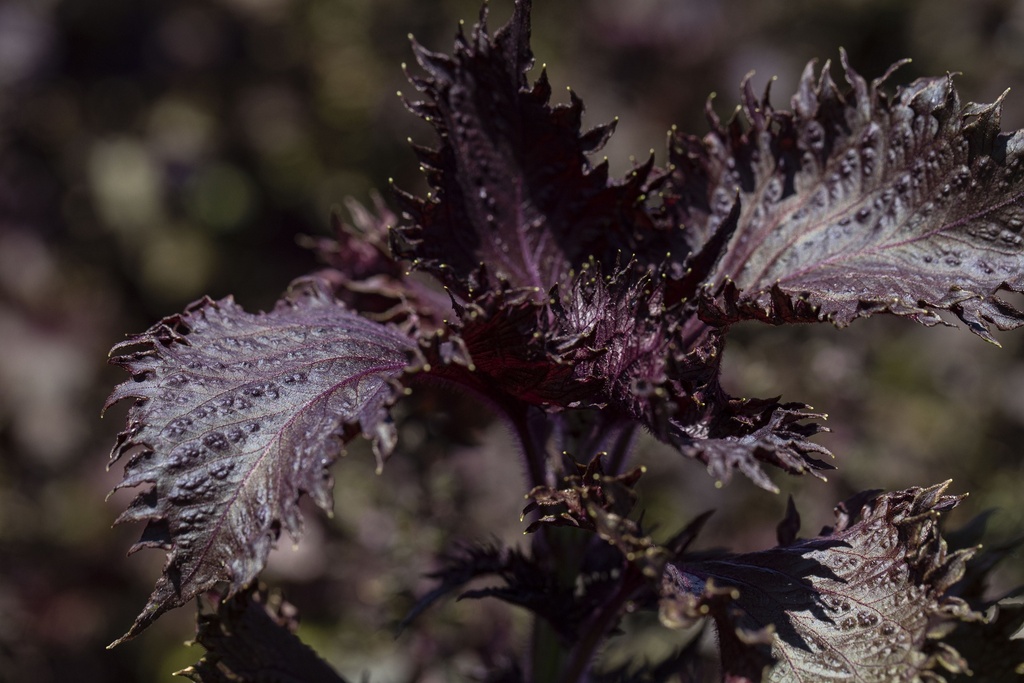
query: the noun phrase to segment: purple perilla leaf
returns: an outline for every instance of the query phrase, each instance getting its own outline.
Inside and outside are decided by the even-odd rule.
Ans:
[[[938,529],[939,514],[954,507],[963,497],[944,495],[948,482],[925,489],[915,488],[883,495],[868,491],[837,507],[837,525],[818,536],[760,552],[668,564],[662,580],[660,610],[663,623],[680,627],[710,615],[718,628],[725,679],[732,681],[862,681],[943,680],[936,666],[955,672],[967,667],[960,655],[943,640],[959,621],[981,618],[964,601],[950,594],[975,549],[949,551]]]
[[[530,0],[517,0],[511,20],[491,37],[486,28],[486,8],[468,38],[460,30],[452,56],[431,52],[414,42],[415,56],[425,75],[410,75],[410,80],[427,98],[407,106],[435,127],[441,142],[436,149],[416,148],[433,193],[425,199],[398,192],[412,225],[399,225],[393,241],[397,254],[436,276],[464,299],[504,281],[514,288],[529,288],[540,300],[552,286],[564,281],[572,269],[592,257],[609,266],[619,251],[632,254],[637,232],[653,227],[643,203],[653,159],[621,181],[609,181],[607,164],[592,166],[587,155],[600,149],[611,134],[614,123],[581,132],[582,102],[571,91],[569,105],[550,105],[551,88],[543,72],[531,88],[525,75],[534,64],[530,44]]]
[[[772,323],[829,320],[840,326],[880,311],[903,315],[930,325],[941,322],[936,310],[952,310],[975,333],[992,342],[989,325],[1005,330],[1024,324],[1024,316],[995,295],[1000,289],[1018,292],[1024,287],[1024,133],[999,132],[1000,103],[962,106],[951,77],[920,79],[888,96],[882,90],[888,74],[869,84],[849,66],[843,53],[843,71],[851,89],[843,92],[830,77],[828,64],[817,79],[810,63],[792,100],[793,112],[774,109],[767,94],[759,100],[746,79],[741,112],[725,125],[708,109],[713,131],[702,139],[676,133],[670,148],[671,173],[665,198],[676,223],[685,225],[695,248],[711,237],[738,201],[740,216],[720,261],[705,283],[702,318],[716,326],[752,318]]]
[[[819,458],[831,453],[808,439],[824,429],[815,420],[823,417],[800,403],[779,403],[776,399],[746,400],[730,397],[719,384],[720,361],[724,343],[722,331],[707,326],[687,311],[686,303],[665,304],[665,293],[671,285],[650,277],[637,279],[629,267],[605,277],[598,266],[582,273],[572,284],[565,304],[555,305],[558,332],[551,335],[564,363],[574,368],[574,377],[598,387],[592,395],[601,397],[601,405],[644,423],[655,436],[705,464],[712,476],[724,483],[737,468],[766,490],[775,488],[760,466],[766,463],[796,474],[833,468]]]
[[[398,219],[386,206],[380,196],[374,194],[372,207],[367,207],[351,199],[345,203],[350,218],[346,220],[338,210],[332,214],[332,238],[304,238],[305,245],[313,249],[329,268],[316,273],[315,277],[330,284],[337,298],[365,317],[380,321],[396,323],[406,330],[422,337],[435,333],[453,313],[449,297],[427,277],[410,273],[409,268],[393,257],[389,244],[389,232]]]
[[[425,352],[433,375],[475,390],[502,407],[521,402],[554,411],[595,407],[643,424],[657,437],[705,464],[712,476],[724,483],[737,468],[767,490],[775,488],[761,466],[769,463],[795,475],[832,468],[820,459],[828,450],[808,440],[824,428],[812,420],[822,417],[800,403],[781,403],[776,400],[742,400],[728,396],[718,381],[723,340],[722,331],[678,312],[681,303],[669,308],[663,302],[665,285],[651,277],[636,278],[632,263],[606,276],[599,265],[592,262],[561,288],[552,288],[547,301],[537,302],[528,292],[501,285],[468,303],[454,305],[457,316],[444,339],[436,338]],[[444,349],[459,351],[448,354],[456,360],[444,360]]]
[[[298,624],[295,608],[279,596],[261,588],[251,587],[199,614],[196,641],[208,651],[197,664],[177,673],[199,683],[346,683],[331,668],[295,635]]]
[[[961,671],[951,678],[951,683],[962,683],[972,681],[1020,681],[1024,676],[1024,639],[1020,635],[1024,625],[1024,603],[1018,598],[995,602],[987,607],[984,624],[962,624],[949,638],[950,642],[969,664],[969,670]]]
[[[998,565],[1017,559],[1024,544],[1024,536],[993,543],[986,533],[987,521],[995,511],[990,509],[983,512],[961,528],[945,535],[951,548],[975,547],[980,549],[967,566],[964,576],[953,588],[953,593],[970,604],[972,608],[984,615],[983,623],[961,623],[947,640],[966,660],[970,669],[952,677],[952,681],[959,682],[972,680],[1011,681],[1024,679],[1024,640],[1021,636],[1024,625],[1024,604],[1021,600],[1024,586],[1018,586],[1006,593],[1000,592],[993,595],[993,576]]]
[[[324,510],[332,509],[332,480],[327,469],[340,452],[343,442],[361,432],[372,440],[379,460],[394,446],[395,432],[385,410],[395,394],[394,380],[405,370],[412,342],[391,329],[351,313],[317,287],[296,288],[269,313],[247,314],[232,299],[202,300],[114,348],[114,354],[134,347],[142,349],[113,357],[112,362],[125,368],[133,377],[115,388],[106,405],[128,398],[136,399],[111,455],[111,463],[126,456],[124,478],[117,488],[149,485],[117,520],[147,522],[142,538],[131,550],[156,546],[169,551],[164,570],[143,612],[117,644],[138,634],[164,612],[226,582],[229,596],[244,588],[260,572],[282,528],[297,540],[303,527],[297,500],[305,492]]]
[[[529,45],[529,2],[518,2],[510,22],[490,37],[482,19],[469,36],[459,33],[453,57],[414,48],[425,75],[410,78],[427,99],[409,106],[436,127],[441,142],[437,150],[418,150],[434,194],[425,200],[399,194],[410,223],[392,230],[392,253],[441,279],[452,296],[454,311],[446,328],[424,328],[419,335],[434,375],[482,392],[499,406],[522,402],[552,410],[600,407],[645,424],[660,438],[703,461],[720,481],[739,468],[767,488],[774,488],[758,462],[770,462],[796,474],[828,467],[814,456],[828,451],[805,440],[821,428],[797,424],[801,419],[818,417],[798,404],[734,401],[717,384],[723,334],[698,318],[696,299],[702,285],[722,263],[739,217],[738,208],[701,243],[688,244],[688,232],[672,222],[672,214],[647,208],[646,193],[661,180],[647,165],[621,183],[609,181],[604,165],[591,168],[587,158],[612,131],[607,126],[583,135],[580,130],[581,102],[573,95],[568,106],[551,106],[545,76],[531,88],[525,76],[533,61]],[[375,293],[391,291],[396,269],[387,263]]]

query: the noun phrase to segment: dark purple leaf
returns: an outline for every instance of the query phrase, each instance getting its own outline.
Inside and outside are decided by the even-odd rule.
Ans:
[[[398,227],[394,242],[397,254],[434,274],[460,297],[468,298],[501,282],[532,291],[539,300],[555,285],[566,280],[570,272],[592,257],[609,267],[619,252],[632,253],[638,231],[654,229],[643,203],[653,159],[620,182],[609,180],[606,163],[592,168],[587,155],[600,149],[612,132],[614,123],[581,133],[582,102],[571,92],[569,105],[550,106],[551,88],[543,72],[531,88],[525,76],[534,63],[530,45],[530,0],[517,0],[511,20],[491,37],[486,28],[486,9],[468,39],[460,30],[451,58],[414,44],[416,58],[426,75],[409,78],[427,100],[409,103],[409,108],[433,125],[441,141],[437,149],[416,148],[434,194],[425,200],[398,193],[413,224]]]
[[[809,473],[822,479],[821,471],[835,468],[818,456],[831,456],[829,449],[809,441],[809,437],[826,430],[819,422],[805,422],[825,417],[801,403],[780,403],[775,399],[735,399],[721,393],[717,403],[702,403],[703,417],[690,426],[680,427],[671,440],[685,454],[706,463],[709,474],[719,482],[728,482],[733,471],[738,470],[764,489],[774,491],[778,490],[761,467],[762,464],[771,464],[793,474]]]
[[[571,285],[564,304],[556,300],[555,312],[558,328],[550,337],[561,355],[561,365],[571,364],[575,378],[594,387],[591,400],[642,422],[660,439],[706,464],[710,474],[724,483],[737,468],[765,489],[775,490],[760,464],[771,464],[795,474],[832,468],[818,457],[829,454],[828,450],[807,440],[824,428],[811,420],[823,417],[802,404],[763,400],[737,400],[725,393],[718,380],[724,340],[721,330],[710,328],[685,312],[684,303],[665,304],[665,286],[648,277],[636,279],[628,267],[608,277],[597,266],[581,274]]]
[[[117,520],[148,522],[141,540],[131,550],[156,546],[170,551],[164,570],[145,609],[120,642],[137,634],[164,612],[225,581],[230,596],[252,581],[261,569],[282,527],[297,539],[302,530],[298,499],[305,492],[322,508],[330,511],[332,481],[327,469],[339,453],[342,443],[360,431],[372,440],[379,460],[388,455],[396,434],[384,410],[395,394],[393,381],[406,369],[411,342],[393,330],[355,315],[314,286],[295,290],[270,313],[246,314],[229,298],[219,301],[205,299],[115,347],[114,352],[138,346],[143,350],[114,357],[133,377],[116,388],[106,405],[128,398],[137,399],[128,414],[128,424],[112,451],[112,462],[128,457],[121,488],[149,485]]]
[[[513,291],[504,285],[471,302],[454,306],[459,317],[452,327],[468,357],[466,366],[475,377],[467,377],[462,380],[467,385],[483,383],[491,388],[480,387],[484,393],[506,395],[525,403],[553,408],[585,406],[587,396],[593,396],[591,383],[577,381],[572,365],[563,361],[539,327],[548,315],[547,305],[535,301],[521,290]]]
[[[975,547],[978,551],[967,566],[965,574],[952,590],[955,594],[969,603],[974,610],[985,615],[983,623],[960,624],[947,640],[967,661],[970,671],[954,676],[952,680],[958,682],[972,680],[995,681],[1011,681],[1024,679],[1024,637],[1015,637],[1024,627],[1024,603],[1021,599],[1024,587],[1018,587],[1007,595],[992,596],[991,581],[993,570],[1003,562],[1017,558],[1024,543],[1024,537],[1002,542],[987,542],[981,546],[988,519],[993,511],[989,510],[979,515],[965,526],[945,535],[951,548]]]
[[[460,589],[473,580],[492,577],[500,581],[494,585],[460,593],[459,599],[476,599],[491,597],[522,607],[547,620],[564,641],[569,642],[575,639],[578,626],[587,616],[591,608],[571,587],[560,585],[555,574],[546,570],[534,559],[516,549],[482,544],[462,548],[445,558],[441,569],[428,575],[439,582],[437,587],[418,600],[402,622],[403,629],[438,600]]]
[[[951,683],[962,683],[972,681],[1019,681],[1024,679],[1024,639],[1019,635],[1024,627],[1024,603],[1018,598],[996,602],[987,608],[984,623],[962,625],[947,639],[967,661],[970,670],[951,677]]]
[[[199,615],[196,641],[208,651],[200,662],[178,673],[198,683],[345,683],[343,679],[295,635],[298,624],[294,607],[275,595],[254,587],[222,602],[215,608]]]
[[[954,507],[962,497],[942,495],[949,482],[926,489],[915,488],[893,493],[861,495],[837,507],[837,525],[817,537],[755,553],[669,564],[663,578],[660,607],[663,623],[683,626],[710,614],[718,627],[724,669],[730,681],[875,681],[916,680],[927,670],[934,681],[943,679],[932,669],[938,664],[954,672],[966,666],[954,649],[942,641],[960,620],[975,620],[980,616],[949,590],[962,576],[973,549],[949,551],[938,529],[938,514]]]
[[[615,408],[637,420],[644,412],[646,395],[664,380],[665,352],[670,341],[660,328],[663,323],[657,289],[647,277],[637,281],[623,273],[606,282],[598,267],[588,268],[564,285],[565,293],[554,289],[541,301],[536,301],[531,293],[502,284],[469,302],[456,302],[457,319],[452,322],[452,337],[466,356],[458,356],[460,368],[438,368],[437,372],[495,397],[503,395],[523,402],[555,410],[570,408],[603,408],[615,403]],[[714,370],[702,374],[714,377]]]
[[[648,276],[638,278],[630,265],[605,276],[600,266],[594,262],[540,303],[526,293],[500,285],[471,302],[455,304],[456,317],[447,337],[429,340],[434,346],[426,351],[432,374],[478,391],[499,406],[520,401],[554,411],[570,408],[597,408],[646,425],[654,435],[704,463],[712,476],[724,483],[737,468],[767,490],[775,488],[760,465],[770,464],[796,474],[832,468],[819,458],[830,453],[808,439],[824,429],[812,420],[822,417],[802,404],[731,398],[718,382],[723,332],[679,313],[680,303],[668,308],[663,300],[664,286]]]
[[[777,540],[779,546],[788,546],[795,542],[800,528],[800,516],[795,505],[791,494],[787,500],[787,507],[785,516],[781,522],[777,525]]]
[[[711,238],[739,200],[740,215],[725,252],[708,280],[702,318],[716,325],[752,318],[774,323],[827,319],[842,327],[857,318],[883,311],[908,316],[926,324],[941,322],[936,310],[952,310],[978,335],[991,341],[989,324],[1005,330],[1024,324],[1024,316],[995,295],[1001,289],[1020,292],[1024,285],[1024,169],[1022,162],[1023,134],[999,131],[1000,103],[962,106],[950,77],[918,80],[889,97],[881,91],[887,76],[868,84],[849,66],[843,53],[843,69],[852,90],[841,93],[825,67],[819,79],[808,64],[790,112],[774,109],[766,95],[758,100],[747,79],[743,91],[744,126],[738,116],[723,126],[708,108],[714,130],[702,140],[676,133],[670,150],[672,173],[666,201],[677,224],[686,224],[694,249]]]
[[[645,196],[660,180],[643,167],[622,183],[609,182],[605,166],[591,167],[587,159],[611,133],[611,126],[581,134],[582,103],[573,95],[569,106],[550,106],[550,91],[544,75],[530,88],[529,1],[518,1],[510,22],[490,37],[483,18],[468,37],[459,32],[452,57],[413,47],[425,75],[410,78],[427,99],[408,106],[435,126],[441,142],[437,150],[418,150],[434,194],[423,200],[399,193],[409,224],[396,226],[391,241],[393,254],[438,277],[451,293],[454,310],[414,290],[403,266],[381,257],[388,218],[357,214],[357,230],[343,230],[328,257],[345,298],[389,320],[412,319],[432,375],[475,390],[490,399],[499,410],[512,410],[524,403],[552,410],[600,408],[647,425],[656,436],[705,463],[714,477],[723,482],[738,468],[766,488],[775,488],[760,467],[767,462],[796,474],[830,467],[818,457],[829,452],[807,440],[821,428],[803,421],[819,417],[801,404],[734,400],[717,383],[723,333],[698,320],[696,299],[702,284],[722,263],[739,218],[738,209],[698,243],[688,244],[689,232],[645,205]]]
[[[337,211],[332,216],[333,238],[306,239],[307,245],[315,250],[331,268],[317,273],[317,277],[330,283],[336,296],[353,309],[372,319],[400,324],[413,330],[423,337],[434,334],[453,313],[449,297],[434,283],[410,274],[408,267],[393,258],[390,250],[388,233],[397,220],[378,195],[374,195],[374,207],[370,209],[352,200],[346,202],[351,219],[345,222]]]

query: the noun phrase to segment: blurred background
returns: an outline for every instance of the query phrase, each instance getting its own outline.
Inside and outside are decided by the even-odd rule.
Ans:
[[[175,610],[134,642],[106,651],[143,606],[164,561],[159,551],[123,557],[141,529],[109,527],[132,493],[103,498],[121,476],[103,467],[127,409],[119,405],[100,421],[100,405],[122,374],[105,363],[109,347],[202,296],[234,295],[249,310],[269,308],[290,280],[318,266],[296,237],[327,234],[330,212],[350,197],[365,203],[392,178],[408,190],[423,185],[406,138],[430,143],[430,131],[400,104],[409,33],[431,49],[448,51],[458,19],[476,20],[479,0],[0,0],[0,681],[164,681],[202,655],[181,643],[194,635],[194,610]],[[1003,334],[1001,350],[962,330],[919,328],[910,322],[877,318],[840,332],[820,325],[786,329],[743,325],[729,341],[725,382],[732,394],[804,400],[831,414],[832,433],[819,438],[838,454],[838,469],[826,483],[775,476],[785,494],[770,495],[738,479],[719,491],[698,465],[642,440],[638,456],[652,471],[641,487],[648,514],[668,533],[705,509],[718,509],[705,531],[705,543],[752,550],[774,545],[774,526],[792,492],[810,536],[831,521],[834,503],[863,488],[895,488],[953,479],[952,491],[972,493],[951,521],[954,526],[993,506],[989,532],[995,541],[1024,533],[1024,332]],[[841,45],[868,80],[899,58],[912,58],[893,81],[955,72],[963,99],[989,103],[1006,89],[1004,128],[1024,128],[1024,4],[1010,0],[838,0],[828,3],[805,0],[535,0],[534,51],[560,94],[569,84],[583,99],[592,125],[619,116],[619,130],[605,151],[619,174],[653,148],[661,164],[668,127],[704,132],[703,104],[712,91],[721,116],[731,113],[743,75],[753,69],[758,91],[775,75],[774,102],[785,107],[806,61],[836,59]],[[336,515],[331,521],[311,510],[301,545],[284,538],[264,578],[301,609],[304,638],[348,676],[371,670],[375,681],[448,680],[480,663],[466,652],[522,627],[520,616],[493,603],[446,605],[427,615],[426,636],[392,633],[435,554],[456,539],[521,539],[522,469],[502,429],[466,398],[423,395],[399,409],[403,448],[379,477],[361,444],[336,469]],[[997,590],[1024,580],[1019,554],[997,576]],[[492,0],[492,27],[511,13],[511,0]],[[432,657],[444,665],[416,672],[414,660]]]

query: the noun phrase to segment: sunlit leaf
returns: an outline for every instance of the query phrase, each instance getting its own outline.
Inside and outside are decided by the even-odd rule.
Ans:
[[[859,681],[885,683],[896,680],[941,679],[939,668],[954,672],[966,669],[966,662],[943,639],[959,621],[981,618],[962,600],[950,594],[974,550],[949,551],[938,529],[938,514],[955,506],[963,496],[943,495],[948,483],[925,489],[915,488],[887,494],[864,493],[837,507],[837,525],[816,538],[794,542],[762,552],[668,564],[663,580],[660,606],[663,623],[674,626],[688,625],[708,615],[717,623],[724,670],[731,681]]]
[[[248,314],[230,299],[201,301],[114,348],[116,352],[142,347],[112,360],[133,375],[109,397],[107,405],[133,397],[126,430],[119,435],[111,460],[128,458],[120,488],[149,485],[117,520],[147,522],[141,540],[132,548],[158,547],[170,550],[165,568],[145,609],[122,640],[135,636],[162,613],[225,581],[230,595],[255,579],[282,528],[297,539],[303,529],[297,500],[305,492],[324,510],[330,510],[332,481],[327,469],[341,450],[342,442],[360,432],[372,439],[379,458],[386,456],[396,436],[384,409],[394,395],[393,381],[406,369],[410,341],[390,329],[349,312],[318,289],[309,287],[294,292],[269,313]]]
[[[950,76],[918,80],[888,96],[884,91],[886,76],[869,84],[848,65],[843,53],[843,70],[850,87],[844,91],[832,81],[827,65],[816,78],[812,63],[805,71],[789,112],[753,95],[749,77],[744,84],[742,113],[724,125],[709,111],[714,130],[701,140],[678,132],[671,145],[672,177],[669,204],[698,244],[714,233],[738,200],[740,219],[713,274],[708,278],[702,318],[717,325],[752,318],[774,323],[828,319],[840,326],[873,313],[891,312],[931,325],[941,321],[937,310],[951,310],[981,337],[990,340],[989,325],[1005,330],[1024,324],[1024,316],[995,295],[1000,289],[1019,292],[1024,286],[1024,133],[1001,133],[999,127],[1000,103],[963,106]]]

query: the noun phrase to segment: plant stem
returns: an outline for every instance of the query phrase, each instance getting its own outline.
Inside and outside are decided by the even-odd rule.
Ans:
[[[543,419],[546,416],[533,414],[530,406],[518,411],[509,410],[512,425],[519,438],[527,468],[530,488],[553,484],[551,468],[546,446],[546,435],[539,434],[536,424],[540,420],[541,424],[547,426]]]
[[[638,583],[635,569],[627,563],[622,579],[616,592],[600,609],[587,625],[582,635],[570,652],[568,664],[558,680],[562,683],[577,683],[585,680],[597,649],[607,633],[618,620],[622,607],[637,588]]]
[[[608,456],[606,462],[605,473],[613,476],[621,473],[631,451],[637,426],[635,422],[629,422],[617,429],[608,452]]]
[[[534,616],[530,668],[534,683],[578,683],[584,680],[596,652],[607,633],[617,621],[623,605],[639,584],[632,567],[627,565],[616,592],[597,612],[584,627],[580,639],[569,649],[563,646],[560,635],[542,618]],[[589,544],[599,540],[595,537],[552,526],[545,526],[533,539],[533,557],[549,566],[561,585],[574,586],[581,570],[581,566]],[[528,408],[513,415],[512,421],[522,446],[531,487],[555,484],[559,469],[552,461],[549,449],[550,421],[545,420],[539,429]],[[607,465],[609,474],[617,474],[625,467],[637,428],[632,422],[610,421],[601,425],[601,441],[608,445]]]
[[[532,638],[531,676],[528,680],[538,683],[556,683],[560,681],[559,674],[562,669],[568,653],[562,645],[558,636],[553,627],[546,620],[534,615]]]
[[[512,425],[519,439],[527,471],[528,490],[541,486],[553,484],[553,474],[547,450],[546,435],[539,434],[536,424],[531,419],[529,406],[518,410],[508,410]],[[567,654],[556,631],[546,620],[534,614],[531,641],[531,651],[528,664],[530,680],[536,683],[556,683]],[[563,567],[564,548],[560,547],[559,539],[554,538],[549,527],[545,527],[532,538],[532,553],[535,560],[554,568]]]

